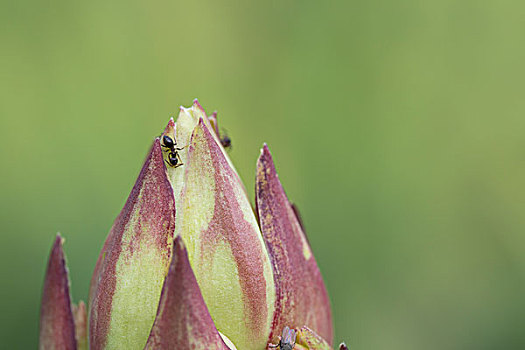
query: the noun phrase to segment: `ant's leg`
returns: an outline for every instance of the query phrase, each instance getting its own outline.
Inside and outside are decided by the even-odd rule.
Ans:
[[[178,166],[181,166],[185,163],[183,163],[179,153],[176,154],[178,161],[179,159],[179,163]]]

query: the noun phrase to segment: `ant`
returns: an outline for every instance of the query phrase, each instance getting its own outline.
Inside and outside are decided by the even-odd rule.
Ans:
[[[224,135],[220,140],[220,141],[222,145],[225,149],[231,148],[232,144],[232,141],[230,137],[226,135]]]
[[[166,135],[165,134],[162,138],[163,147],[167,148],[167,151],[169,151],[168,157],[166,162],[173,167],[176,168],[183,165],[182,161],[178,152],[180,150],[184,149],[184,147],[180,148],[176,147],[176,141],[170,137]]]
[[[283,329],[282,335],[280,338],[279,342],[277,345],[271,344],[270,343],[269,348],[278,348],[281,350],[291,350],[295,347],[296,339],[297,334],[296,334],[295,330],[291,329],[287,326]]]

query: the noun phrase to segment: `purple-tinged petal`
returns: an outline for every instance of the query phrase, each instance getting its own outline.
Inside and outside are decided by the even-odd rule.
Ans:
[[[348,347],[347,346],[344,342],[340,344],[339,350],[348,350]]]
[[[218,130],[213,123],[216,122],[216,113],[212,114],[211,119],[207,117],[204,110],[196,99],[190,108],[181,107],[175,124],[172,118],[166,127],[164,132],[161,136],[161,138],[165,135],[177,141],[177,147],[182,149],[177,150],[182,163],[186,163],[188,156],[188,152],[192,134],[200,120],[208,129],[222,152],[224,157],[237,176],[237,173],[227,153],[224,149],[219,138]],[[172,186],[176,204],[178,211],[181,201],[179,200],[184,184],[184,171],[183,167],[177,167],[167,166],[167,173]],[[165,152],[164,157],[166,161],[170,152]],[[244,191],[246,191],[243,185],[242,186]]]
[[[127,349],[140,349],[144,347],[154,321],[162,287],[170,263],[175,223],[175,205],[171,187],[167,178],[159,139],[156,139],[127,201],[112,228],[99,258],[92,281],[92,289],[90,307],[90,349],[118,348]]]
[[[220,138],[220,134],[218,125],[217,116],[217,111],[214,111],[211,116],[208,117],[208,118],[213,130],[217,136],[218,137]]]
[[[191,135],[198,121],[196,121],[191,112],[191,109],[187,109],[182,107],[181,108],[176,125],[172,119],[170,119],[165,129],[160,137],[161,141],[165,135],[173,139],[176,143],[176,147],[181,149],[177,151],[182,164],[180,167],[174,167],[168,164],[168,159],[170,152],[167,151],[163,152],[163,156],[166,163],[166,173],[171,184],[176,207],[178,213],[181,204],[180,195],[183,185],[184,171],[187,164],[187,156]]]
[[[269,258],[253,211],[238,175],[230,165],[209,129],[201,119],[195,130],[189,147],[184,179],[184,186],[178,213],[176,231],[184,240],[192,267],[207,306],[218,330],[229,337],[240,350],[261,349],[266,345],[272,320],[275,297],[274,282]]]
[[[150,349],[167,350],[176,349],[181,350],[204,349],[212,350],[216,349],[229,350],[219,334],[209,313],[192,270],[188,258],[187,252],[181,237],[175,237],[170,268],[163,287],[156,318],[145,348]]]
[[[73,312],[75,327],[75,336],[77,343],[77,350],[88,350],[87,329],[87,312],[85,304],[83,301],[80,301],[78,305],[73,305]]]
[[[311,350],[332,350],[329,344],[321,337],[308,327],[304,326],[297,331],[297,336],[296,343],[306,349]]]
[[[69,350],[77,349],[77,345],[75,337],[75,324],[73,314],[69,287],[68,272],[62,247],[64,240],[60,235],[57,235],[52,248],[49,259],[44,284],[42,299],[40,319],[40,330],[39,349],[44,350],[62,349]]]
[[[296,327],[306,324],[315,329],[320,335],[331,343],[333,335],[333,329],[329,298],[321,275],[312,252],[297,216],[284,191],[279,179],[268,147],[264,145],[257,164],[256,193],[256,204],[262,233],[271,257],[276,285],[276,308],[272,328],[272,333],[269,340],[275,342],[281,331],[285,326]]]
[[[194,114],[198,121],[201,117],[205,122],[207,119],[207,115],[204,109],[200,103],[199,103],[198,99],[194,99],[192,107],[194,111]]]

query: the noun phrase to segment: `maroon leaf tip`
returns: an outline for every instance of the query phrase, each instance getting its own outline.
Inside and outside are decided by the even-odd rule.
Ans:
[[[331,344],[333,333],[332,322],[329,298],[321,275],[297,216],[287,197],[278,177],[268,146],[264,144],[257,165],[256,192],[256,205],[262,233],[270,255],[275,276],[276,290],[276,308],[270,337],[270,341],[275,341],[284,326],[297,327],[307,324],[314,329]]]
[[[68,276],[68,272],[62,247],[64,240],[58,233],[53,245],[49,259],[44,283],[40,319],[40,349],[76,349],[77,345],[75,337],[75,324],[72,310]]]
[[[174,133],[175,123],[173,118],[170,118],[166,127],[162,135],[173,135]]]
[[[203,115],[207,117],[206,113],[204,109],[200,103],[199,103],[198,99],[195,99],[193,102],[193,106],[199,109],[203,114]]]
[[[178,349],[182,350],[199,349],[229,349],[225,344],[219,334],[208,311],[188,259],[188,255],[182,239],[179,235],[174,241],[172,258],[169,269],[162,291],[156,318],[145,349]]]

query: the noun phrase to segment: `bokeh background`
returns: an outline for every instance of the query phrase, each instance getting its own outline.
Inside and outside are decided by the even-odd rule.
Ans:
[[[525,117],[525,4],[521,1],[473,1],[469,0],[277,1],[0,1],[0,144],[1,348],[36,349],[40,295],[48,252],[57,230],[65,236],[74,300],[86,299],[91,272],[105,236],[128,196],[152,140],[182,104],[188,106],[196,96],[208,111],[218,110],[220,121],[233,139],[232,157],[249,190],[253,188],[256,159],[263,141],[269,143],[288,194],[299,205],[316,256],[331,295],[337,340],[346,340],[353,349],[516,349],[525,347]]]

